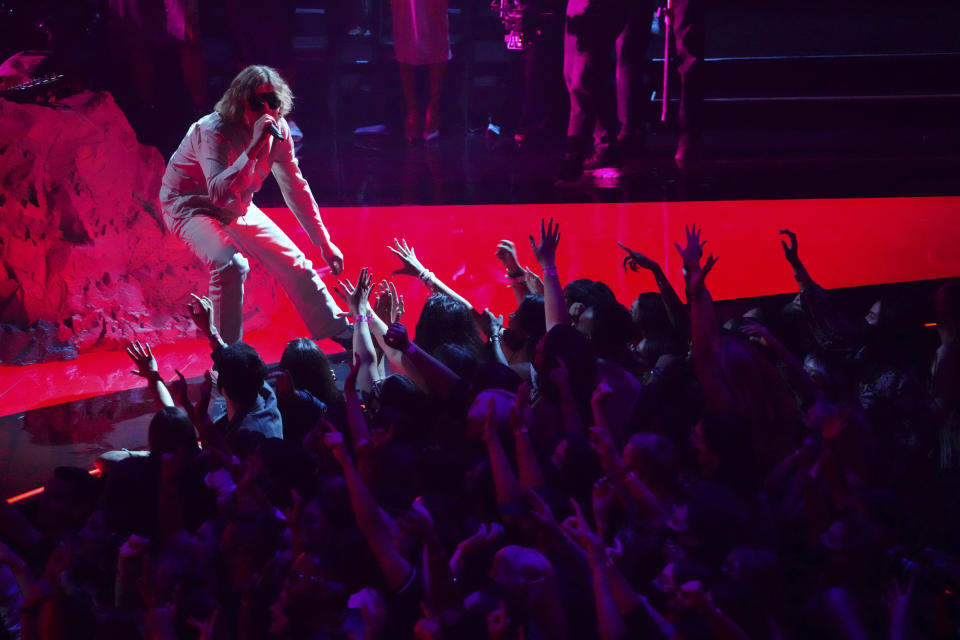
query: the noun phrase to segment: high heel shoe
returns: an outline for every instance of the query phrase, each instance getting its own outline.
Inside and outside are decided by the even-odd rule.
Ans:
[[[439,137],[439,117],[438,112],[434,109],[428,107],[426,114],[423,133],[423,140],[427,142],[436,141]]]

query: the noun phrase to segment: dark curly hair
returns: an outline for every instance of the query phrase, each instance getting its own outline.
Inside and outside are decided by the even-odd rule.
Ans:
[[[217,363],[219,372],[217,384],[219,390],[239,405],[243,407],[249,407],[255,403],[259,392],[264,383],[267,371],[267,367],[257,352],[253,347],[242,342],[237,342],[223,349],[219,356]]]
[[[479,361],[485,360],[484,343],[471,316],[471,311],[461,302],[445,294],[439,293],[430,296],[425,303],[416,326],[416,344],[422,349],[432,355],[439,346],[445,344],[455,344],[465,348],[475,358]]]
[[[299,390],[305,390],[309,392],[315,397],[329,405],[342,400],[342,394],[337,387],[335,377],[326,354],[309,338],[297,338],[288,343],[280,359],[280,368],[289,374],[295,387]]]

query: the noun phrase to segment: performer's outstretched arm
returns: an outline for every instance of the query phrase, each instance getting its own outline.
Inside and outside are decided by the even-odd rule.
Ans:
[[[274,140],[272,172],[279,185],[286,204],[294,214],[314,244],[320,248],[324,259],[331,268],[333,275],[339,275],[343,269],[343,257],[338,247],[331,242],[329,232],[323,223],[318,206],[307,182],[302,175],[294,150],[292,139],[287,121],[281,118],[278,124],[284,136],[284,140]]]

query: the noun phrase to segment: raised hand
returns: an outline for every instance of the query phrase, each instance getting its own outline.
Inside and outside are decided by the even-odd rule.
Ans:
[[[605,555],[602,542],[599,536],[595,533],[579,504],[575,499],[571,498],[570,502],[575,514],[564,521],[561,526],[563,530],[567,534],[595,559],[605,561]]]
[[[711,253],[702,267],[689,274],[689,281],[688,286],[691,291],[695,291],[701,289],[704,285],[706,277],[718,261],[719,258],[715,256]]]
[[[191,293],[192,300],[187,303],[188,310],[197,326],[208,339],[217,333],[214,321],[214,309],[212,301],[206,296],[201,297]]]
[[[216,635],[217,626],[216,625],[220,612],[220,608],[215,608],[206,619],[200,620],[194,617],[189,617],[185,622],[199,634],[198,640],[212,640]]]
[[[543,295],[544,291],[544,284],[541,278],[535,273],[528,268],[524,268],[525,283],[529,292],[538,295]]]
[[[503,264],[507,273],[512,275],[522,272],[523,270],[519,263],[515,245],[512,241],[504,239],[499,242],[496,252],[496,256]]]
[[[541,220],[540,231],[540,242],[538,246],[533,235],[528,236],[535,257],[542,266],[551,267],[555,266],[555,257],[556,251],[561,235],[559,229],[559,223],[555,223],[551,217],[546,225],[543,219]]]
[[[617,449],[609,430],[603,427],[597,426],[589,427],[588,438],[589,446],[596,452],[605,468],[609,462],[614,462],[618,455]]]
[[[347,304],[350,313],[354,315],[360,315],[365,314],[369,309],[369,296],[372,289],[372,276],[369,272],[368,268],[364,267],[361,271],[355,287],[347,277],[338,282],[333,291]]]
[[[530,510],[531,515],[544,526],[554,529],[559,526],[553,513],[550,507],[536,491],[530,489],[525,494]]]
[[[423,504],[421,499],[417,498],[411,506],[411,509],[404,514],[397,520],[397,524],[407,531],[417,539],[422,542],[439,542],[436,532],[434,522],[429,512]]]
[[[781,240],[781,245],[783,249],[785,258],[792,266],[800,262],[798,254],[798,243],[796,234],[788,229],[783,229],[778,232],[789,239],[789,244],[785,241]]]
[[[503,315],[495,316],[489,309],[485,308],[481,316],[484,332],[488,339],[496,337],[498,339],[503,328],[504,320]]]
[[[149,344],[142,343],[135,341],[126,348],[126,352],[133,361],[137,368],[131,372],[150,381],[160,380],[157,362],[153,355]]]
[[[400,321],[404,313],[404,305],[403,296],[399,295],[393,282],[384,280],[379,283],[375,295],[373,309],[376,314],[385,324],[389,325]]]
[[[911,598],[916,586],[916,575],[910,575],[906,585],[902,586],[898,580],[892,579],[885,588],[882,595],[882,599],[892,619],[905,619],[908,611]]]
[[[342,434],[336,428],[333,424],[326,420],[322,420],[321,425],[323,429],[323,443],[331,452],[338,461],[343,462],[349,459],[349,454],[346,448],[346,444]]]
[[[719,259],[711,253],[701,268],[700,261],[706,241],[701,241],[700,237],[702,230],[697,228],[695,224],[685,228],[686,238],[686,245],[682,247],[674,243],[683,261],[683,267],[689,291],[696,291],[702,289],[706,277]]]
[[[388,324],[391,324],[400,322],[405,312],[405,305],[403,295],[399,294],[393,282],[389,282],[389,297],[391,301],[390,316],[390,320]]]
[[[691,226],[685,226],[686,242],[684,248],[675,242],[675,246],[683,261],[683,267],[689,273],[699,269],[700,261],[706,241],[701,242],[700,237],[702,230],[697,228],[695,223]]]
[[[479,525],[477,532],[460,542],[458,546],[462,553],[469,553],[486,548],[494,544],[504,537],[505,533],[503,526],[496,522],[492,522],[488,525],[483,523]]]
[[[409,275],[419,277],[425,270],[423,266],[417,257],[413,248],[409,247],[406,240],[394,238],[395,247],[388,245],[387,248],[402,261],[402,267],[391,272],[395,275]]]
[[[622,249],[627,252],[627,256],[623,260],[623,270],[625,271],[629,268],[632,272],[637,272],[642,269],[652,271],[660,270],[660,265],[655,261],[638,252],[635,251],[618,242],[618,246]]]
[[[384,337],[384,341],[387,346],[400,351],[405,351],[410,347],[411,343],[406,328],[402,323],[396,322],[391,325]]]

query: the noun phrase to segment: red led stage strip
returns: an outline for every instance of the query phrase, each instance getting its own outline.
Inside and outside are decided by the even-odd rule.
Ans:
[[[7,504],[14,504],[41,494],[44,492],[44,487],[39,487],[13,496],[7,499]],[[98,468],[93,468],[88,471],[90,475],[97,477],[101,475],[101,470]]]

